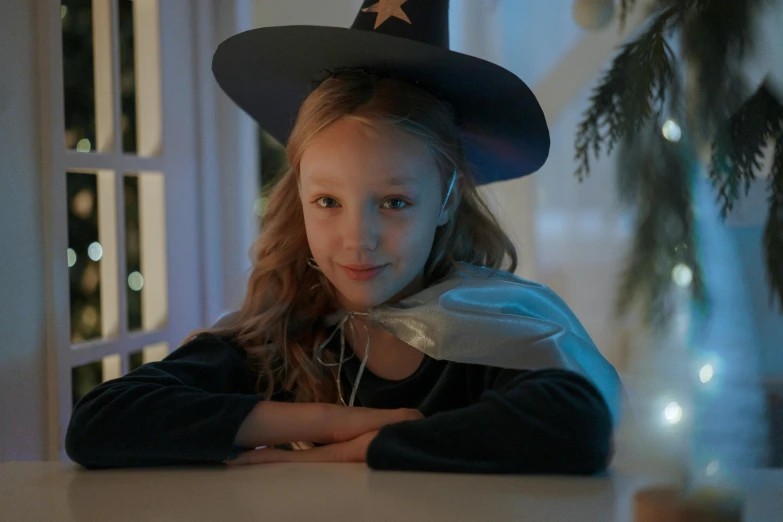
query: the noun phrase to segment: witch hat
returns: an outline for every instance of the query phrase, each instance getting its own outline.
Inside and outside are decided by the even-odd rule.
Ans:
[[[476,182],[482,184],[524,176],[540,169],[548,155],[550,142],[548,129],[542,109],[529,87],[513,73],[493,63],[449,50],[448,0],[365,0],[351,27],[293,26],[269,27],[246,31],[231,37],[220,44],[213,58],[213,71],[220,86],[235,103],[257,121],[261,127],[282,143],[286,144],[301,105],[317,83],[333,71],[349,68],[360,68],[382,77],[392,77],[415,84],[452,105],[457,115],[466,155]]]

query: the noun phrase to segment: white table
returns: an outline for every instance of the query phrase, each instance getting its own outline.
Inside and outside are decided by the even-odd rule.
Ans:
[[[27,521],[232,521],[422,521],[504,520],[557,521],[630,521],[632,494],[639,488],[663,481],[615,470],[607,477],[504,476],[385,472],[372,471],[360,464],[281,464],[227,468],[170,468],[87,471],[72,463],[56,462],[13,462],[0,464],[0,519],[4,522]],[[744,477],[742,486],[746,493],[745,522],[783,521],[783,470],[757,470]]]

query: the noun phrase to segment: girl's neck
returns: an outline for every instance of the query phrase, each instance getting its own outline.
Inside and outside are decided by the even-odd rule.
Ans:
[[[424,357],[422,352],[398,339],[389,333],[379,325],[371,324],[370,320],[362,316],[355,316],[347,321],[353,324],[353,329],[346,323],[345,328],[346,342],[359,360],[364,358],[368,337],[370,342],[369,353],[366,367],[372,374],[387,380],[402,380],[413,374],[419,367]],[[364,325],[368,326],[366,331]]]

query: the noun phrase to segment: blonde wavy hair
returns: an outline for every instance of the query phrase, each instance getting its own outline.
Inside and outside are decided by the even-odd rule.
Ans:
[[[317,362],[317,348],[328,336],[327,328],[318,320],[335,310],[335,290],[326,278],[307,264],[310,254],[299,191],[300,164],[304,151],[318,133],[340,118],[353,117],[375,126],[389,126],[409,133],[424,141],[433,155],[441,175],[444,198],[455,167],[463,176],[463,184],[451,219],[436,232],[432,248],[424,269],[424,285],[429,285],[447,275],[459,261],[513,272],[517,265],[516,249],[478,192],[465,158],[459,129],[454,112],[449,105],[422,89],[400,80],[381,78],[355,69],[335,72],[314,89],[301,107],[286,150],[290,168],[270,192],[262,230],[254,244],[251,255],[253,262],[245,299],[232,324],[223,327],[197,330],[188,337],[187,342],[202,333],[211,333],[230,340],[246,352],[248,363],[257,376],[256,389],[269,400],[275,392],[287,392],[295,402],[339,402],[335,369]],[[334,354],[325,349],[322,358],[326,363],[336,363]]]

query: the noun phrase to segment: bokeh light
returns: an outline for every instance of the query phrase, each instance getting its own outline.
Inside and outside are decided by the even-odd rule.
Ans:
[[[710,364],[706,364],[699,370],[699,378],[702,383],[707,383],[713,378],[714,374],[714,367]]]
[[[135,291],[139,291],[143,288],[144,280],[142,274],[137,271],[133,271],[128,277],[128,284],[131,289]]]
[[[80,318],[82,325],[86,331],[92,331],[97,325],[98,317],[98,313],[96,308],[91,305],[87,305],[82,309]]]
[[[674,142],[678,142],[681,137],[681,128],[677,123],[672,120],[667,120],[663,125],[662,130],[663,136],[669,141]]]
[[[664,418],[668,424],[676,424],[680,422],[682,418],[683,414],[682,409],[678,403],[673,401],[666,406],[664,410]]]
[[[82,219],[89,219],[93,211],[95,201],[93,193],[91,190],[85,188],[79,191],[73,198],[71,202],[71,208],[74,213]]]
[[[76,146],[76,150],[79,152],[90,152],[90,151],[92,147],[90,140],[86,138],[81,138],[78,142]]]
[[[102,258],[103,252],[102,247],[99,242],[94,242],[88,246],[88,255],[90,259],[97,262]]]
[[[676,285],[683,288],[687,288],[691,283],[693,279],[693,274],[691,269],[686,265],[679,262],[672,270],[672,279]]]

